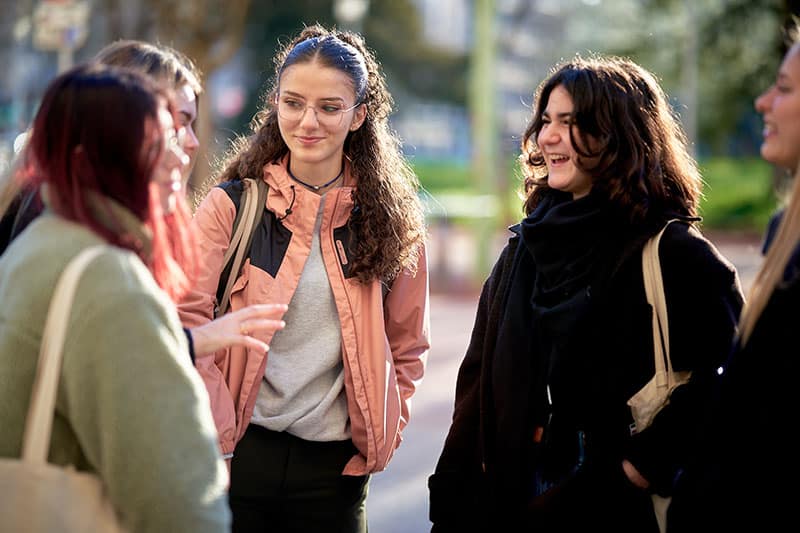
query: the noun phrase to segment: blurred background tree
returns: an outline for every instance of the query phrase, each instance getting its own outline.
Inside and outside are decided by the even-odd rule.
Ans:
[[[194,185],[202,184],[213,170],[215,156],[221,152],[233,135],[250,133],[245,125],[263,104],[263,95],[273,74],[271,59],[281,43],[286,42],[306,25],[318,22],[330,27],[334,26],[361,31],[369,46],[377,50],[394,92],[413,92],[417,97],[439,99],[463,106],[465,102],[464,75],[467,56],[451,54],[431,46],[421,36],[418,14],[411,0],[362,0],[366,9],[355,27],[349,28],[346,20],[336,18],[337,2],[333,0],[259,1],[240,0],[232,3],[220,0],[205,0],[204,4],[181,2],[189,8],[179,9],[173,3],[150,0],[155,5],[148,9],[151,21],[145,24],[155,39],[169,43],[194,58],[209,81],[219,67],[229,62],[238,50],[237,66],[245,82],[243,89],[244,99],[240,107],[227,108],[214,98],[241,98],[241,94],[231,90],[219,96],[223,84],[209,83],[205,100],[217,105],[217,128],[229,133],[221,143],[210,124],[208,106],[204,106],[201,138],[211,140],[211,146],[200,155],[192,180]],[[206,13],[221,13],[221,17],[208,17]],[[122,4],[122,0],[105,0]]]
[[[165,43],[182,52],[192,59],[206,79],[229,62],[240,47],[245,33],[245,24],[251,4],[250,0],[211,0],[175,1],[145,0],[141,2],[130,2],[126,0],[98,0],[97,8],[108,16],[108,33],[116,38],[133,38]],[[194,188],[208,179],[211,172],[208,139],[212,137],[214,130],[209,105],[199,105],[197,122],[195,128],[201,143],[198,149],[197,163],[191,179],[190,187]],[[213,87],[206,84],[205,93],[200,102],[214,101]]]
[[[658,75],[687,131],[707,182],[703,211],[706,227],[758,232],[775,204],[774,184],[781,175],[758,158],[761,125],[752,101],[772,80],[783,52],[780,28],[792,13],[800,15],[799,0],[295,0],[291,2],[272,0],[140,0],[0,0],[0,61],[7,73],[0,81],[0,168],[9,159],[14,139],[26,128],[46,84],[67,61],[84,61],[114,39],[133,38],[169,44],[193,58],[203,73],[206,94],[201,98],[198,129],[202,145],[192,184],[204,182],[233,137],[249,134],[248,122],[263,102],[263,94],[273,72],[272,57],[278,47],[306,25],[316,22],[361,31],[384,67],[398,110],[391,119],[424,186],[433,230],[461,229],[489,236],[520,218],[520,203],[515,194],[521,184],[514,164],[536,87],[555,63],[576,54],[611,53],[630,56]],[[89,6],[88,35],[68,30],[55,35],[72,48],[55,53],[35,47],[36,12],[43,5]],[[481,246],[475,263],[478,278],[493,254],[488,246]]]

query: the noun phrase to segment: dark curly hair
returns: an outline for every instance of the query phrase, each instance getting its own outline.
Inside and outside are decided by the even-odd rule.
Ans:
[[[350,78],[358,102],[366,106],[366,118],[361,127],[348,133],[344,147],[345,156],[349,159],[356,182],[353,199],[357,208],[348,223],[354,236],[351,244],[354,257],[350,269],[363,284],[376,278],[389,281],[405,268],[415,271],[421,246],[426,234],[423,207],[418,195],[419,181],[402,154],[399,140],[389,126],[388,119],[393,107],[393,101],[378,63],[371,51],[367,49],[360,35],[347,31],[329,30],[317,24],[304,29],[275,56],[275,73],[271,88],[264,96],[264,106],[251,121],[252,136],[237,138],[223,161],[221,173],[214,181],[219,182],[250,177],[260,179],[265,164],[280,161],[289,151],[279,131],[275,103],[282,72],[291,65],[312,62],[344,72]]]
[[[620,207],[633,224],[667,212],[694,217],[701,194],[702,181],[696,163],[689,153],[685,135],[669,106],[667,98],[654,76],[644,68],[625,58],[597,55],[590,58],[578,57],[556,66],[548,78],[537,89],[533,116],[522,138],[520,162],[524,174],[525,212],[531,213],[549,187],[545,160],[536,140],[543,126],[543,114],[552,91],[557,87],[563,87],[571,96],[574,107],[569,139],[579,156],[576,164],[592,176],[593,189],[602,191],[614,203]]]

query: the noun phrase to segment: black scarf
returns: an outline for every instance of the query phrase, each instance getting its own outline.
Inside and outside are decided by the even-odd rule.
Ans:
[[[582,378],[591,376],[592,361],[587,357],[587,333],[591,323],[591,313],[597,298],[602,292],[620,255],[620,247],[626,227],[615,213],[614,207],[601,193],[595,192],[574,201],[571,194],[553,190],[522,223],[522,240],[535,265],[536,277],[529,299],[537,356],[534,362],[536,397],[543,398],[546,385],[563,380],[579,386]],[[555,388],[551,393],[553,408],[557,409],[561,399],[570,404],[570,399],[560,398]],[[540,413],[550,408],[540,405],[533,410]]]
[[[598,192],[572,201],[571,194],[553,190],[522,223],[522,234],[523,240],[536,265],[537,279],[532,298],[539,306],[552,307],[569,298],[587,287],[603,265],[598,263],[606,263],[611,251],[607,248],[615,238],[610,205]]]

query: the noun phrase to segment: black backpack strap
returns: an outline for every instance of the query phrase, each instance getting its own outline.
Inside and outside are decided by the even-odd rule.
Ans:
[[[217,300],[218,304],[215,310],[215,316],[219,316],[227,312],[229,306],[230,292],[250,251],[254,234],[263,216],[269,187],[263,179],[248,179],[243,180],[243,191],[232,229],[231,243],[225,255],[224,264],[220,277],[217,292]]]
[[[391,290],[392,285],[394,280],[392,279],[391,281],[387,281],[381,280],[382,301],[385,305],[386,298],[388,294]]]
[[[240,228],[242,216],[246,209],[243,207],[246,205],[249,194],[250,187],[243,181],[243,189],[236,212],[236,215],[232,226],[231,235],[231,241],[224,257],[216,295],[216,301],[221,303],[233,264],[235,253],[240,237],[237,240],[237,232]],[[219,308],[215,308],[215,316],[218,315]]]
[[[255,232],[264,214],[269,185],[262,179],[256,180],[256,183],[258,196],[254,214],[252,227],[250,229],[249,234],[246,235],[245,249],[244,258],[249,257],[251,247]]]

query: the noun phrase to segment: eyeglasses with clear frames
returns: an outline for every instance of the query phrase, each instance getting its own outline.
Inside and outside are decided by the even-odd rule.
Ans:
[[[289,96],[276,96],[276,101],[279,116],[283,119],[289,121],[301,121],[305,115],[307,110],[310,109],[314,111],[317,122],[326,127],[335,127],[341,124],[344,113],[348,112],[358,107],[362,103],[358,102],[351,107],[344,107],[343,104],[336,102],[325,103],[318,107],[307,104],[296,98]]]

